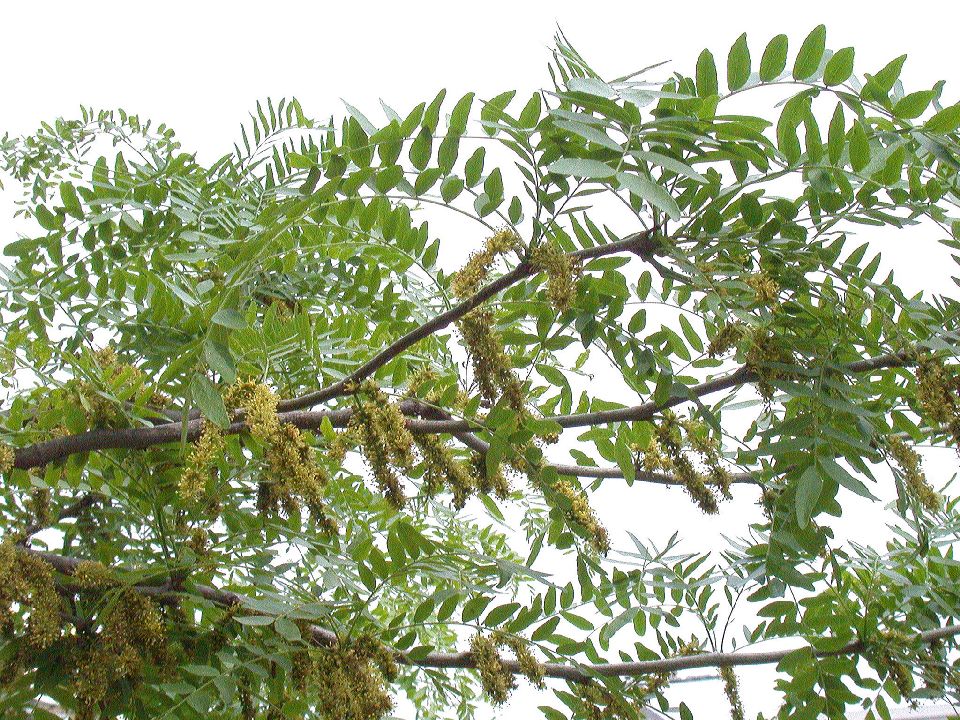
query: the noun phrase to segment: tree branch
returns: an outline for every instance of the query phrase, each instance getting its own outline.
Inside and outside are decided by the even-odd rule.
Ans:
[[[135,428],[98,429],[28,445],[15,450],[14,467],[24,469],[42,466],[78,453],[110,449],[141,449],[180,441],[183,423],[166,423]],[[598,425],[616,422],[649,420],[659,411],[676,406],[700,397],[758,380],[756,374],[743,366],[730,374],[689,387],[685,391],[671,396],[661,403],[651,401],[628,408],[546,417],[564,428]],[[482,426],[473,421],[451,419],[407,419],[407,427],[413,433],[452,434],[469,446],[480,451],[478,443],[466,440],[467,435],[482,430]],[[279,422],[292,424],[301,429],[316,430],[326,418],[334,428],[346,427],[352,414],[350,409],[320,411],[298,410],[278,413]],[[868,372],[884,368],[906,366],[913,355],[907,350],[847,364],[842,368],[849,373]],[[201,417],[187,422],[187,440],[198,439],[204,422]],[[225,430],[225,434],[238,434],[246,428],[245,423],[237,419]],[[400,409],[409,415],[424,404],[415,401],[403,401]]]
[[[543,663],[545,677],[587,684],[599,676],[618,676],[631,677],[709,667],[727,667],[774,664],[799,650],[809,649],[811,656],[815,658],[862,654],[869,646],[864,640],[855,640],[838,649],[829,651],[817,650],[811,645],[781,650],[754,652],[711,652],[646,661],[588,664]],[[434,652],[415,660],[395,650],[396,659],[399,663],[411,666],[444,669],[474,669],[476,665],[471,652]],[[220,607],[242,607],[249,597],[201,584],[193,584],[190,589],[198,596]],[[70,576],[74,573],[81,560],[52,553],[25,549],[19,549],[44,560],[60,573]],[[152,597],[173,601],[190,593],[177,592],[169,583],[165,585],[134,585],[136,590]],[[917,640],[926,644],[960,635],[960,625],[954,624],[918,633]],[[331,645],[338,641],[338,634],[328,629],[311,625],[313,643],[320,645]],[[502,660],[503,668],[514,675],[523,674],[519,664],[516,660]],[[248,614],[270,616],[269,613],[250,610]]]

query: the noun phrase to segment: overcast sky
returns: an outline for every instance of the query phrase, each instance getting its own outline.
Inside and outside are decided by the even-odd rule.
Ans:
[[[902,76],[908,91],[927,88],[942,77],[948,80],[945,102],[960,99],[957,27],[960,15],[955,2],[852,2],[811,0],[796,2],[522,2],[272,2],[248,3],[169,0],[161,3],[99,2],[14,2],[4,7],[0,62],[3,72],[0,132],[27,133],[43,120],[74,115],[79,104],[123,108],[175,128],[186,151],[198,151],[202,160],[216,158],[231,149],[240,125],[259,98],[295,95],[312,117],[342,116],[341,97],[379,121],[379,99],[403,112],[445,87],[454,98],[471,89],[483,98],[514,88],[523,96],[550,82],[545,69],[557,25],[602,75],[615,76],[667,59],[679,70],[691,72],[700,49],[710,47],[721,62],[737,35],[746,30],[755,59],[771,36],[786,31],[793,47],[820,21],[828,26],[828,48],[856,47],[858,72],[875,70],[903,52],[910,55]],[[703,520],[677,492],[678,507],[648,519],[640,533],[665,538],[678,525],[690,536],[715,537],[736,518],[755,518],[754,498],[745,499],[718,519]],[[936,252],[934,239],[899,236],[886,250],[900,273],[921,287],[929,280],[928,251]],[[775,709],[768,670],[744,670],[748,716]],[[716,682],[686,686],[684,694],[699,694],[701,709],[720,698]],[[10,191],[0,197],[0,244],[10,240]],[[609,511],[632,519],[635,505],[624,510],[623,496],[600,498]],[[525,696],[516,698],[502,717],[528,717]],[[952,457],[931,463],[946,470],[956,460]]]

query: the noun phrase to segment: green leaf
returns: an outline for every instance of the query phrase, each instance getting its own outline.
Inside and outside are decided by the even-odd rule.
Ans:
[[[60,197],[67,212],[77,219],[83,219],[84,215],[79,198],[73,184],[67,181],[62,181],[59,186]]]
[[[632,173],[617,173],[617,179],[620,185],[660,210],[665,212],[674,220],[678,220],[681,216],[681,211],[676,201],[666,188],[648,179]]]
[[[240,624],[248,626],[264,626],[271,625],[274,621],[273,617],[266,615],[244,615],[240,616],[235,616],[234,619]]]
[[[871,97],[879,101],[885,101],[888,94],[899,77],[906,59],[907,55],[902,55],[891,61],[881,70],[869,79],[864,89],[863,95],[867,97]]]
[[[441,184],[441,196],[444,202],[450,203],[461,193],[464,188],[464,184],[463,180],[455,176],[448,176]]]
[[[823,485],[823,480],[815,465],[810,465],[804,471],[798,481],[796,491],[795,512],[798,525],[802,528],[806,527],[812,515],[820,496]]]
[[[895,104],[893,108],[893,112],[896,117],[903,119],[913,119],[919,117],[926,109],[936,96],[935,92],[931,90],[924,90],[911,93],[906,95]]]
[[[236,366],[229,348],[224,344],[208,336],[204,342],[204,355],[209,367],[220,375],[225,382],[232,383],[236,380],[237,373]]]
[[[959,103],[943,109],[931,117],[924,125],[924,130],[933,133],[950,133],[960,128],[960,103]]]
[[[483,622],[484,626],[493,627],[500,625],[514,615],[521,606],[519,603],[511,602],[494,608],[488,613]]]
[[[475,93],[469,92],[459,99],[451,112],[449,126],[450,131],[457,134],[462,134],[466,129],[470,111],[475,97]]]
[[[653,151],[638,151],[630,151],[630,154],[638,159],[646,161],[662,167],[679,175],[682,175],[705,185],[708,181],[706,177],[696,171],[687,164],[673,158]]]
[[[598,179],[611,177],[616,174],[615,170],[605,163],[597,160],[576,158],[562,158],[548,165],[547,170],[552,173],[590,179]]]
[[[826,457],[817,457],[817,464],[837,483],[858,495],[874,501],[878,500],[862,482],[852,475],[832,458]]]
[[[275,619],[274,624],[274,629],[289,642],[299,642],[302,638],[300,630],[296,624],[288,618],[280,616]]]
[[[222,308],[215,313],[211,319],[212,322],[224,327],[231,329],[243,329],[247,327],[247,323],[243,316],[235,308]]]
[[[201,411],[206,418],[221,428],[228,428],[230,420],[223,400],[219,392],[206,376],[200,373],[194,373],[190,383],[191,396],[195,404]]]
[[[461,612],[461,618],[463,622],[470,622],[478,618],[485,608],[486,608],[494,598],[486,596],[476,596],[463,605]]]
[[[842,103],[838,102],[829,125],[828,132],[828,154],[830,161],[833,165],[839,165],[846,142],[845,118]]]
[[[44,230],[53,231],[61,229],[63,225],[63,216],[52,213],[45,205],[39,204],[36,208],[34,212],[36,219]]]
[[[804,40],[797,55],[792,73],[794,78],[798,80],[804,80],[813,76],[818,69],[825,51],[826,27],[822,23],[812,30]]]
[[[837,51],[826,64],[823,77],[824,84],[828,86],[836,86],[846,81],[852,74],[854,66],[855,54],[855,50],[851,46]]]
[[[869,140],[866,131],[858,120],[851,129],[848,135],[849,145],[849,156],[851,165],[854,171],[858,172],[864,169],[870,162],[871,153]]]
[[[433,137],[431,131],[423,126],[411,145],[409,152],[409,158],[414,167],[419,170],[425,169],[429,163],[431,158]]]
[[[704,49],[699,56],[696,67],[696,82],[698,95],[702,97],[708,97],[719,94],[716,64],[712,54],[709,50]]]
[[[784,34],[779,34],[770,41],[764,51],[761,60],[759,72],[760,78],[765,82],[769,82],[775,80],[784,70],[786,65],[788,50],[788,37]]]
[[[635,481],[636,469],[634,456],[628,444],[622,438],[618,438],[617,442],[614,446],[615,460],[624,477],[627,484],[630,485]]]
[[[484,165],[485,153],[485,148],[481,146],[477,148],[467,161],[464,167],[464,177],[467,187],[473,187],[480,182]]]
[[[727,80],[728,88],[732,91],[739,89],[745,85],[749,78],[751,69],[751,58],[746,33],[742,33],[738,38],[729,51],[727,61]]]

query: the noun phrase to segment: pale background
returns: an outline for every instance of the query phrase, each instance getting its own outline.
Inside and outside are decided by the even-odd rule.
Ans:
[[[29,133],[42,121],[75,114],[79,104],[121,108],[174,127],[184,147],[208,162],[229,151],[256,99],[296,95],[309,116],[343,116],[343,98],[379,122],[381,98],[402,113],[445,86],[453,99],[472,89],[483,99],[508,89],[519,89],[521,99],[550,82],[545,69],[557,25],[600,73],[613,77],[665,59],[689,74],[702,47],[711,47],[722,67],[728,48],[741,32],[747,31],[755,63],[769,37],[786,31],[794,51],[809,29],[822,21],[828,28],[828,47],[856,46],[858,72],[874,71],[899,54],[910,53],[902,78],[909,91],[927,88],[941,78],[948,80],[944,103],[960,100],[957,28],[960,12],[953,2],[693,2],[673,3],[565,2],[400,3],[210,2],[170,0],[162,3],[98,2],[28,2],[8,4],[2,11],[0,132]],[[692,549],[719,543],[721,531],[736,536],[759,517],[753,491],[742,493],[715,518],[703,518],[679,492],[639,486],[627,490],[622,484],[602,488],[596,508],[622,548],[626,530],[662,541],[678,528]],[[906,289],[949,290],[955,269],[931,232],[908,231],[877,236],[878,243]],[[770,668],[741,670],[747,717],[777,709]],[[687,701],[701,717],[727,717],[718,682],[678,685],[670,697]],[[858,508],[845,514],[844,533],[867,543],[884,537],[880,513]],[[928,472],[937,487],[955,471],[956,456],[943,450],[925,453]],[[535,706],[545,699],[522,691],[496,716],[514,718],[537,717]],[[14,239],[12,192],[0,193],[0,245]],[[402,705],[397,714],[413,718],[413,709]],[[444,237],[442,220],[433,233]]]

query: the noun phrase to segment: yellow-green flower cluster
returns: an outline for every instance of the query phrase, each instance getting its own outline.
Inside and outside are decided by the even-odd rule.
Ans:
[[[928,421],[949,433],[960,452],[960,374],[953,368],[948,368],[940,358],[928,356],[921,359],[917,368],[917,398]]]
[[[193,445],[187,459],[178,484],[178,490],[182,499],[188,502],[192,502],[205,497],[207,493],[207,482],[216,471],[216,463],[224,453],[225,445],[222,433],[218,427],[208,422],[204,422],[199,439]]]
[[[900,468],[902,472],[907,493],[929,511],[934,512],[942,508],[942,498],[930,485],[921,467],[921,459],[918,453],[904,442],[900,437],[894,435],[887,437],[887,445],[890,456]]]
[[[709,343],[707,350],[709,357],[714,358],[724,355],[736,346],[738,342],[742,339],[745,333],[745,328],[743,324],[738,322],[725,322],[718,328],[716,333]]]
[[[921,671],[925,688],[929,691],[935,693],[943,693],[946,685],[948,670],[946,647],[943,641],[936,640],[928,644],[926,651],[921,658]]]
[[[414,438],[406,427],[405,417],[397,405],[372,381],[366,380],[357,388],[351,388],[361,396],[348,425],[359,440],[362,451],[370,467],[375,482],[388,502],[396,508],[402,507],[405,501],[404,491],[398,472],[408,474],[414,466]]]
[[[437,435],[415,435],[414,439],[424,463],[424,490],[427,495],[434,495],[447,486],[453,495],[453,506],[458,510],[462,508],[472,496],[478,493],[495,492],[500,499],[504,499],[509,493],[510,488],[501,474],[500,478],[504,481],[502,485],[495,483],[488,487],[485,466],[481,464],[474,464],[472,468],[454,457],[453,452]]]
[[[771,383],[789,377],[789,371],[775,365],[794,365],[796,360],[795,356],[782,340],[771,333],[758,328],[750,334],[750,345],[745,358],[745,364],[748,370],[758,376],[757,388],[761,396],[768,404],[772,400],[775,390]]]
[[[762,271],[751,275],[746,280],[747,284],[755,293],[758,303],[772,309],[776,307],[779,303],[779,297],[780,287],[776,281],[772,279],[766,271]]]
[[[867,655],[879,672],[886,675],[894,684],[901,695],[908,700],[911,696],[914,688],[914,681],[911,668],[918,658],[916,643],[916,638],[896,629],[885,629],[880,631],[868,649]]]
[[[30,510],[33,517],[33,522],[40,527],[45,527],[51,523],[51,491],[47,488],[32,488],[30,495]]]
[[[289,516],[298,512],[304,503],[322,530],[326,532],[336,532],[336,522],[327,515],[324,493],[329,478],[325,470],[317,464],[313,449],[302,432],[291,423],[281,423],[277,414],[278,398],[266,385],[241,380],[227,391],[225,399],[228,405],[244,408],[246,422],[252,437],[264,447],[266,466],[266,477],[259,482],[257,504],[262,513],[274,513],[281,509]]]
[[[710,436],[703,424],[690,420],[680,421],[672,411],[663,411],[661,422],[657,426],[649,445],[643,450],[642,465],[646,471],[662,470],[674,474],[700,509],[705,513],[714,514],[719,510],[716,496],[708,483],[718,488],[724,496],[730,498],[731,475],[720,463],[720,448],[718,442]],[[700,472],[684,450],[684,430],[686,435],[686,443],[700,455],[708,470],[707,476]]]
[[[388,714],[394,705],[386,687],[397,675],[398,669],[394,655],[373,637],[361,636],[349,642],[343,641],[336,646],[298,652],[294,659],[292,679],[300,690],[314,689],[318,697],[317,708],[319,716],[332,720],[378,720]]]
[[[13,468],[15,460],[15,453],[13,447],[0,441],[0,474],[5,473]]]
[[[478,634],[472,637],[470,643],[470,652],[476,668],[480,676],[481,686],[489,701],[495,705],[500,705],[507,701],[511,692],[517,687],[512,673],[505,667],[498,651],[499,647],[507,647],[514,654],[522,674],[537,688],[544,688],[544,669],[540,662],[536,660],[526,641],[516,636],[498,631],[488,636]]]
[[[14,624],[14,605],[18,605],[21,613],[25,610],[29,613],[26,623],[26,638],[32,647],[43,650],[60,637],[62,623],[61,614],[61,600],[55,586],[52,567],[40,558],[19,550],[10,541],[0,543],[0,632],[12,631]]]
[[[72,578],[75,585],[82,590],[99,589],[110,587],[118,583],[108,568],[100,562],[96,561],[84,560],[79,563],[73,573]]]
[[[772,522],[775,512],[777,503],[781,494],[780,490],[769,487],[764,487],[761,494],[760,504],[766,517]]]
[[[482,307],[474,310],[464,316],[457,324],[471,357],[471,361],[481,398],[488,404],[494,404],[502,397],[506,400],[509,407],[519,414],[523,414],[525,410],[523,386],[514,373],[511,360],[505,351],[502,339],[494,327],[495,323],[494,315],[491,310]]]
[[[95,710],[116,687],[130,683],[135,684],[142,681],[146,664],[162,662],[166,647],[166,634],[162,616],[150,599],[132,588],[125,588],[100,619],[103,631],[80,648],[75,662],[74,691],[81,705],[81,717],[92,717]]]
[[[516,687],[514,679],[511,673],[505,669],[499,655],[495,641],[491,638],[477,634],[471,638],[470,651],[473,661],[480,676],[481,685],[489,701],[494,705],[500,705],[506,702],[512,690]]]
[[[463,268],[454,275],[451,282],[451,289],[457,297],[465,297],[475,293],[486,280],[493,265],[498,257],[510,251],[516,251],[522,249],[522,242],[520,238],[512,228],[505,227],[497,230],[492,236],[487,239],[483,249],[471,254]]]
[[[553,487],[553,490],[565,498],[569,506],[565,513],[568,521],[576,524],[583,528],[591,538],[591,545],[598,553],[605,554],[609,551],[610,547],[609,535],[605,527],[600,523],[583,492],[576,490],[568,480],[558,480]]]
[[[545,241],[539,245],[532,251],[530,260],[533,266],[546,273],[548,282],[547,293],[552,306],[559,312],[563,312],[570,308],[576,295],[577,285],[581,268],[571,257],[562,251],[556,243]]]
[[[579,683],[573,688],[581,705],[580,709],[582,716],[591,720],[634,720],[637,716],[637,710],[625,698],[622,694],[612,692],[597,682]]]
[[[738,680],[733,667],[728,666],[724,666],[719,669],[719,673],[724,685],[724,692],[730,706],[730,711],[732,720],[744,720],[744,710],[740,696]]]

